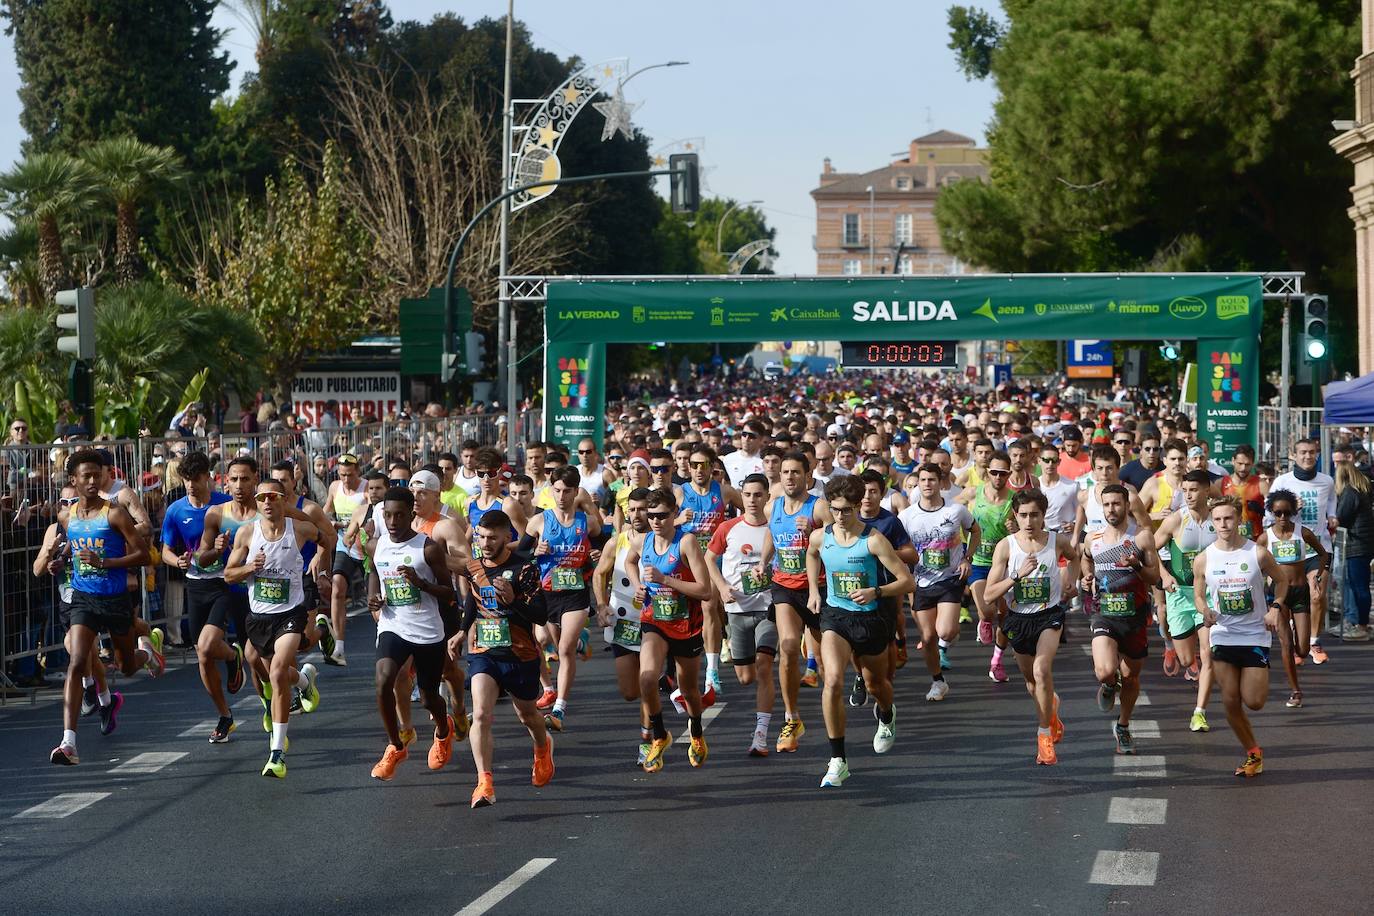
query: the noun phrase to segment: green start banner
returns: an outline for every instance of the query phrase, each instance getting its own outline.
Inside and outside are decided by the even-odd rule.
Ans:
[[[891,341],[1100,339],[1109,341],[1183,339],[1199,340],[1198,430],[1218,460],[1228,460],[1236,445],[1256,442],[1259,334],[1264,288],[1257,274],[1074,274],[856,278],[792,278],[761,276],[733,278],[572,278],[548,281],[546,303],[546,427],[552,438],[574,445],[576,436],[593,435],[600,444],[604,429],[604,343],[609,342],[753,342],[778,340]]]
[[[562,443],[575,453],[577,442],[588,435],[595,440],[598,450],[602,447],[605,428],[605,343],[551,343],[547,345],[545,353],[545,382],[544,427],[547,440]]]
[[[1257,334],[1262,310],[1262,283],[1259,275],[1122,275],[891,277],[878,279],[757,277],[733,279],[558,280],[547,284],[546,327],[550,342],[689,342],[797,340],[866,341],[1092,339],[1124,340],[1234,338]]]

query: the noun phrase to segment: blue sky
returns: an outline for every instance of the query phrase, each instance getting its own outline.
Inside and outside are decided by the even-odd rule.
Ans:
[[[651,148],[678,138],[703,137],[710,193],[742,200],[761,199],[768,221],[777,228],[778,273],[814,273],[814,208],[809,194],[828,155],[839,170],[862,171],[884,165],[913,138],[934,129],[950,129],[982,141],[995,96],[990,84],[965,81],[947,47],[945,11],[951,0],[854,0],[848,3],[791,0],[699,0],[695,4],[590,0],[575,4],[546,0],[516,0],[516,18],[527,23],[537,44],[564,57],[576,54],[589,62],[627,56],[632,68],[674,59],[691,61],[691,66],[644,73],[626,88],[627,99],[644,103],[634,114],[635,125],[651,138]],[[0,165],[17,159],[20,142],[18,80],[11,39],[0,35]],[[424,21],[450,10],[469,20],[505,15],[505,0],[391,0],[393,17]],[[235,86],[252,61],[252,38],[227,9],[220,9],[215,22],[230,31],[224,46],[239,64],[232,78]],[[565,174],[577,174],[577,163],[564,162]],[[579,117],[601,118],[588,107]]]

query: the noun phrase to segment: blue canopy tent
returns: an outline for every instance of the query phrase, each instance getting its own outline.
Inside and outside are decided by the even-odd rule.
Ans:
[[[1323,426],[1374,426],[1374,372],[1352,380],[1330,383],[1323,388]]]

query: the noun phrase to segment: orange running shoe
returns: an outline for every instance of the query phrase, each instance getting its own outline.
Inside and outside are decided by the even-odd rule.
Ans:
[[[1235,776],[1239,777],[1250,778],[1260,775],[1263,771],[1263,756],[1262,749],[1259,753],[1249,752],[1244,762],[1235,771]]]
[[[535,746],[532,770],[532,785],[539,787],[546,785],[554,775],[555,770],[553,758],[553,742],[551,736],[547,736],[545,745],[541,748]]]
[[[408,751],[403,748],[398,749],[393,744],[388,744],[381,759],[372,769],[371,777],[388,782],[394,776],[397,765],[408,757]]]
[[[478,782],[472,793],[470,806],[474,809],[481,807],[494,805],[496,799],[494,788],[492,772],[485,772],[480,774]]]
[[[1064,724],[1057,714],[1060,706],[1060,698],[1056,692],[1053,696],[1053,717],[1050,725],[1051,737],[1054,744],[1058,744],[1062,740],[1065,730]]]
[[[557,699],[557,692],[552,688],[546,687],[536,704],[537,708],[542,711],[552,708]]]
[[[448,715],[448,733],[445,737],[440,738],[436,727],[434,740],[428,755],[428,765],[431,770],[439,770],[450,760],[456,729],[453,717]]]
[[[781,753],[788,753],[797,751],[798,741],[805,731],[804,723],[799,719],[786,720],[776,744],[776,752]]]
[[[1054,747],[1054,742],[1051,735],[1037,734],[1037,752],[1036,763],[1040,765],[1052,765],[1057,764],[1057,756]]]
[[[1309,655],[1314,665],[1321,665],[1329,661],[1329,656],[1319,643],[1312,642],[1309,648]],[[1300,665],[1302,660],[1300,656],[1297,660]]]

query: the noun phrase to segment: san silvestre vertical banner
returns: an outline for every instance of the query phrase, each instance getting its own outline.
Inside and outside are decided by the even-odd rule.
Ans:
[[[544,427],[548,441],[561,443],[574,450],[579,439],[593,437],[598,449],[602,448],[605,425],[605,367],[606,351],[604,343],[573,343],[549,342],[545,350]]]

